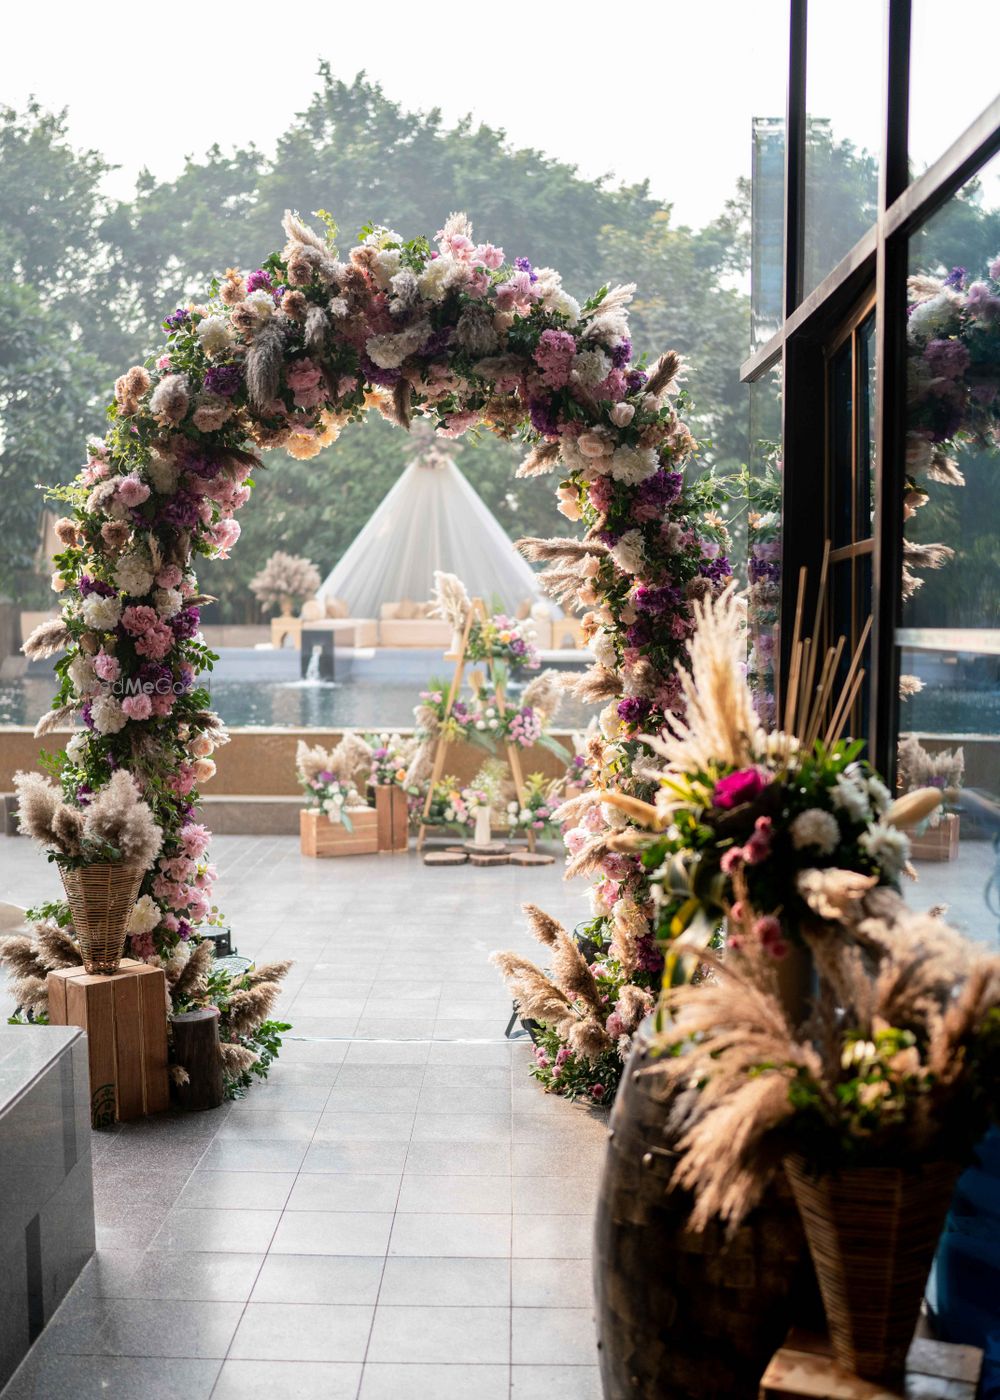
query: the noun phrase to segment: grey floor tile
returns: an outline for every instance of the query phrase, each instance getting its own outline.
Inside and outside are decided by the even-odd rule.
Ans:
[[[510,1058],[509,1044],[503,1040],[493,1044],[470,1044],[436,1043],[431,1045],[428,1060],[429,1065],[498,1066],[508,1066]]]
[[[250,1302],[247,1306],[231,1347],[230,1357],[234,1359],[309,1361],[359,1361],[364,1360],[374,1309],[366,1305],[335,1305],[267,1303]]]
[[[556,1366],[552,1365],[534,1366],[514,1365],[511,1369],[511,1400],[602,1400],[603,1395],[598,1367],[582,1365]]]
[[[252,1302],[332,1304],[376,1304],[385,1261],[381,1254],[375,1257],[349,1256],[271,1254],[264,1260],[252,1294]]]
[[[247,1301],[264,1258],[263,1253],[175,1253],[167,1251],[152,1251],[147,1254],[134,1272],[116,1291],[117,1296],[133,1299],[216,1301]]]
[[[592,1269],[588,1259],[565,1259],[515,1258],[511,1261],[512,1277],[512,1302],[515,1307],[537,1307],[590,1308],[593,1303]]]
[[[350,1065],[375,1064],[385,1065],[390,1064],[409,1066],[426,1064],[428,1059],[429,1045],[426,1041],[387,1043],[372,1041],[355,1040],[350,1045],[345,1062]]]
[[[153,1249],[177,1252],[215,1252],[266,1253],[281,1213],[274,1210],[253,1210],[237,1209],[220,1211],[184,1208],[177,1208],[169,1213],[151,1245]]]
[[[386,1261],[378,1297],[379,1305],[487,1306],[506,1307],[510,1301],[510,1261],[505,1258],[453,1258],[390,1256]]]
[[[184,1301],[140,1298],[110,1300],[101,1339],[104,1349],[111,1354],[138,1357],[183,1357],[199,1359],[225,1358],[243,1311],[242,1302],[200,1301]]]
[[[358,1400],[474,1400],[509,1400],[509,1368],[505,1365],[410,1364],[369,1363],[365,1368]]]
[[[76,1356],[38,1353],[30,1356],[4,1391],[4,1400],[112,1400],[191,1400],[208,1400],[221,1366],[219,1361],[156,1359],[116,1356]]]
[[[412,1141],[417,1142],[434,1142],[447,1143],[455,1141],[507,1143],[511,1142],[511,1121],[509,1114],[475,1114],[417,1113],[412,1126]]]
[[[318,1143],[377,1142],[409,1143],[414,1127],[414,1116],[412,1112],[364,1112],[335,1110],[323,1114],[316,1128],[314,1141]]]
[[[338,1088],[361,1088],[388,1087],[419,1088],[429,1071],[423,1064],[369,1064],[345,1063],[340,1069],[336,1083]]]
[[[283,1214],[270,1248],[273,1254],[316,1255],[381,1255],[386,1252],[393,1221],[391,1212],[347,1212],[291,1211]]]
[[[420,1092],[417,1108],[420,1114],[473,1114],[478,1115],[509,1114],[511,1109],[511,1097],[509,1083],[496,1087],[487,1087],[479,1083],[477,1075],[474,1083],[467,1082],[465,1086],[441,1086],[424,1084]]]
[[[281,1080],[253,1086],[244,1098],[236,1101],[232,1109],[232,1115],[275,1109],[286,1111],[301,1111],[322,1110],[328,1097],[331,1085],[314,1082],[294,1084]]]
[[[527,1308],[513,1307],[511,1314],[511,1357],[513,1365],[565,1365],[594,1364],[597,1356],[595,1327],[591,1310],[586,1308]]]
[[[513,1220],[513,1236],[512,1257],[517,1258],[573,1258],[590,1259],[593,1234],[593,1218],[591,1214],[581,1215],[567,1215],[553,1216],[514,1215]]]
[[[304,1039],[298,1039],[293,1036],[284,1038],[281,1053],[281,1065],[339,1065],[346,1059],[349,1047],[346,1041],[312,1041]]]
[[[404,1213],[510,1213],[512,1200],[511,1181],[510,1176],[468,1176],[452,1175],[436,1177],[409,1174],[404,1178],[396,1209]]]
[[[417,1087],[396,1084],[366,1085],[352,1085],[339,1081],[332,1090],[326,1104],[325,1119],[334,1114],[375,1113],[379,1114],[400,1113],[410,1114],[415,1111],[420,1092]]]
[[[229,1360],[224,1363],[211,1400],[356,1400],[362,1369],[360,1363],[288,1361],[251,1361]],[[395,1400],[403,1400],[398,1394]]]
[[[510,1346],[510,1322],[508,1308],[436,1307],[379,1307],[376,1311],[366,1360],[370,1363],[392,1362],[485,1363],[507,1365]]]
[[[390,1255],[505,1258],[509,1257],[511,1238],[511,1217],[506,1215],[467,1214],[463,1215],[420,1214],[406,1215],[397,1213],[393,1224],[389,1250]]]
[[[189,1179],[177,1199],[176,1204],[182,1207],[205,1209],[283,1209],[295,1180],[295,1173],[196,1170]]]
[[[596,1203],[599,1181],[595,1176],[549,1176],[545,1177],[515,1177],[513,1189],[513,1210],[518,1214],[549,1215],[591,1213]]]
[[[300,1174],[288,1199],[286,1210],[376,1212],[393,1211],[396,1207],[402,1177],[391,1174],[317,1174]]]
[[[306,1154],[307,1143],[239,1141],[214,1141],[208,1148],[198,1164],[199,1170],[248,1171],[278,1172],[282,1173],[297,1172]]]
[[[513,1142],[511,1146],[512,1171],[514,1176],[543,1177],[556,1175],[599,1174],[603,1166],[606,1144],[603,1139],[598,1142],[580,1142],[564,1143],[556,1147],[534,1143]]]
[[[127,1291],[129,1281],[144,1257],[144,1250],[102,1250],[95,1254],[80,1275],[74,1288],[74,1292],[82,1295],[88,1293],[94,1296],[120,1296],[123,1290]]]
[[[374,1142],[313,1143],[306,1153],[301,1169],[303,1174],[342,1173],[357,1174],[386,1174],[397,1176],[402,1172],[407,1158],[407,1144],[403,1142]]]
[[[511,1147],[505,1143],[468,1142],[460,1139],[452,1142],[411,1142],[405,1160],[405,1174],[440,1176],[445,1175],[508,1175],[511,1168]]]
[[[251,1113],[231,1114],[219,1131],[215,1142],[220,1144],[232,1140],[246,1141],[308,1143],[312,1138],[320,1118],[320,1110],[289,1112],[273,1109],[267,1109]]]
[[[423,1077],[423,1087],[430,1089],[468,1089],[471,1080],[479,1087],[488,1090],[504,1089],[509,1092],[511,1084],[511,1073],[508,1066],[496,1066],[440,1065],[431,1063],[426,1067]]]

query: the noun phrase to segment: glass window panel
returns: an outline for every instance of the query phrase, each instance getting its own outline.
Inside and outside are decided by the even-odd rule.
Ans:
[[[911,177],[916,177],[937,160],[1000,93],[995,63],[971,61],[953,69],[942,59],[954,35],[970,36],[994,32],[997,15],[995,0],[949,0],[946,7],[938,0],[912,0],[909,114],[909,148]]]
[[[858,439],[855,489],[856,493],[854,533],[855,540],[871,536],[874,502],[875,430],[875,314],[873,310],[857,330],[857,379],[859,406],[857,421]]]
[[[881,138],[883,71],[883,6],[870,0],[825,0],[809,7],[807,35],[806,132],[803,295],[807,295],[843,258],[875,220]]]
[[[775,722],[775,694],[779,641],[781,560],[781,369],[779,363],[750,386],[751,460],[746,493],[748,600],[748,676],[762,723],[771,728]]]
[[[777,332],[783,315],[784,251],[785,117],[754,118],[753,135],[751,198],[751,349],[755,350]]]
[[[1000,808],[1000,554],[996,527],[1000,514],[1000,466],[996,444],[1000,421],[1000,287],[998,203],[985,193],[999,188],[1000,156],[943,207],[911,241],[908,321],[907,494],[905,505],[906,568],[902,630],[898,636],[901,673],[899,779],[902,790],[932,782],[946,790],[946,813],[938,826],[917,837],[914,855],[921,880],[914,893],[919,904],[949,904],[949,918],[976,938],[996,939]]]
[[[830,505],[831,515],[829,529],[832,546],[836,548],[852,542],[852,510],[854,379],[852,344],[850,337],[835,353],[829,367]]]

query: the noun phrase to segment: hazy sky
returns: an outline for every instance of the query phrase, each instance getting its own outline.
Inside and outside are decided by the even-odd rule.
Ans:
[[[68,106],[73,142],[97,148],[122,170],[110,181],[115,194],[127,195],[143,165],[162,178],[176,175],[186,154],[253,141],[267,151],[313,91],[318,58],[328,58],[337,76],[349,80],[362,68],[406,108],[440,107],[448,121],[466,113],[507,131],[511,139],[575,163],[589,176],[608,171],[625,180],[649,179],[655,194],[674,204],[677,220],[698,225],[714,217],[749,166],[751,117],[782,114],[784,101],[787,0],[645,0],[638,5],[547,0],[505,5],[419,5],[400,0],[344,5],[331,0],[233,4],[173,0],[167,5],[125,5],[119,0],[52,0],[12,7],[5,16],[5,57],[0,68],[0,102],[21,107],[32,92],[48,107]],[[835,132],[872,146],[878,138],[881,0],[811,0],[811,109],[833,119]],[[914,100],[914,148],[922,159],[934,158],[992,96],[991,64],[963,65],[947,102],[940,101],[939,32],[973,34],[995,11],[996,0],[913,0],[928,101]]]

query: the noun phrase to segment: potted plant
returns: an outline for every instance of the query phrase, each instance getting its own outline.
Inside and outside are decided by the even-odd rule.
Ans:
[[[934,916],[909,912],[896,894],[883,888],[842,904],[837,935],[804,933],[815,951],[818,988],[811,1017],[798,1027],[789,1019],[778,994],[773,963],[741,884],[742,913],[725,955],[705,954],[712,975],[700,985],[675,988],[666,999],[667,1020],[655,1041],[661,1057],[654,1072],[679,1093],[672,1107],[680,1154],[672,1184],[696,1195],[692,1226],[701,1230],[718,1216],[731,1233],[760,1200],[782,1163],[798,1204],[822,1294],[833,1347],[839,1363],[865,1378],[890,1383],[901,1377],[928,1273],[958,1171],[993,1118],[1000,1057],[1000,959],[968,943]],[[811,897],[818,906],[839,897],[839,871],[827,871]]]
[[[41,774],[20,772],[15,775],[21,830],[45,848],[50,858],[59,868],[86,972],[112,974],[119,969],[130,919],[144,876],[159,852],[163,836],[148,804],[142,800],[131,774],[119,769],[97,793],[78,788],[69,798]]]
[[[263,569],[250,581],[250,588],[263,607],[279,606],[282,616],[292,616],[296,605],[315,595],[320,586],[320,575],[315,565],[306,558],[289,554],[279,550],[271,554]]]

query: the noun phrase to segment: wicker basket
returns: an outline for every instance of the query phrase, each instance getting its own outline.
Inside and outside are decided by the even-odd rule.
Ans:
[[[890,1167],[857,1168],[817,1178],[807,1173],[803,1158],[791,1155],[783,1163],[801,1215],[821,1291],[832,1345],[838,1363],[863,1378],[891,1383],[902,1378],[931,1264],[959,1170],[952,1162],[929,1162],[913,1173]]]
[[[145,872],[145,867],[122,863],[97,863],[77,868],[59,867],[86,971],[95,974],[114,974],[118,969],[123,955],[128,926]]]

